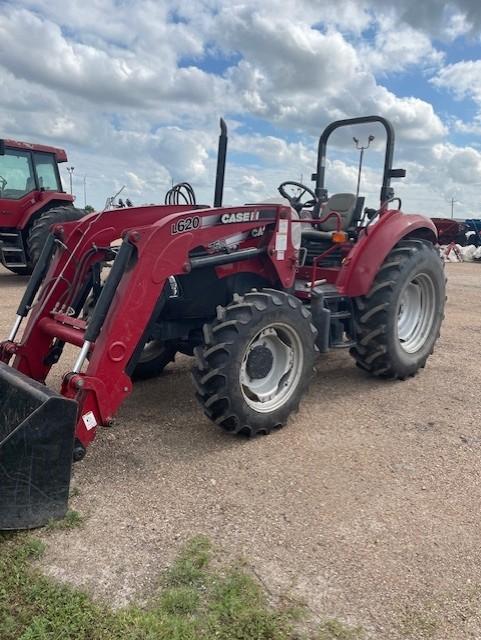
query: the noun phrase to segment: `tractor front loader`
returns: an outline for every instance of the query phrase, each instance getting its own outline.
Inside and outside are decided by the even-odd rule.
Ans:
[[[445,282],[441,261],[434,246],[437,231],[429,219],[388,207],[394,197],[389,180],[400,171],[391,169],[394,131],[388,122],[378,116],[335,122],[321,135],[315,190],[303,185],[289,196],[287,182],[279,187],[284,200],[225,208],[216,187],[216,207],[193,208],[192,204],[139,207],[91,214],[79,221],[54,226],[18,309],[16,321],[7,340],[0,344],[0,527],[4,529],[36,527],[66,512],[71,462],[82,460],[100,425],[111,425],[119,407],[132,390],[135,373],[149,349],[162,355],[180,352],[195,356],[193,379],[196,394],[207,416],[230,434],[262,435],[284,425],[297,408],[311,378],[317,353],[347,346],[359,366],[375,376],[405,379],[424,366],[438,336],[443,315]],[[387,129],[387,146],[380,209],[362,213],[360,200],[348,193],[328,197],[323,181],[327,138],[336,127],[364,122],[381,122]],[[58,393],[43,386],[51,368],[60,361],[66,343],[78,348],[76,359],[69,364]],[[100,279],[104,263],[112,263],[107,279]],[[312,199],[302,202],[305,191]],[[216,183],[224,182],[221,170]]]

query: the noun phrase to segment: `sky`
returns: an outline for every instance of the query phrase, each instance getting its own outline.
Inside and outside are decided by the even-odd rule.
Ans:
[[[212,204],[220,116],[225,118],[230,132],[224,203],[229,204],[260,201],[276,195],[279,182],[302,179],[308,186],[316,164],[317,139],[330,121],[375,113],[389,118],[396,130],[395,166],[407,169],[407,178],[394,184],[405,211],[450,217],[452,199],[455,217],[481,217],[481,3],[477,0],[281,0],[0,0],[0,136],[66,148],[78,206],[84,206],[84,180],[88,204],[101,209],[107,197],[125,185],[123,194],[136,204],[161,203],[172,182],[187,181],[193,185],[199,203]],[[365,153],[361,189],[371,207],[378,201],[385,137],[376,124],[336,133],[331,137],[326,175],[328,193],[356,190],[358,154],[351,137],[366,145],[369,134],[376,138]],[[66,165],[61,166],[64,185],[68,188]]]

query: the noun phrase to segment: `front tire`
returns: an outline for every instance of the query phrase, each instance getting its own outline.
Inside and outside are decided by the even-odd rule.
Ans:
[[[195,348],[196,361],[193,371],[193,378],[197,391],[197,397],[203,406],[205,414],[229,433],[250,435],[267,434],[274,428],[283,426],[292,412],[298,409],[299,402],[311,379],[317,350],[315,343],[317,332],[311,322],[310,313],[297,298],[282,291],[266,289],[259,292],[255,290],[243,296],[235,295],[233,301],[225,307],[219,307],[216,320],[204,327],[204,346]]]
[[[367,295],[354,299],[356,344],[350,351],[358,366],[374,375],[389,378],[405,379],[424,367],[440,334],[440,328],[444,317],[445,295],[445,278],[443,264],[438,252],[431,242],[418,239],[406,239],[398,243],[386,257]]]

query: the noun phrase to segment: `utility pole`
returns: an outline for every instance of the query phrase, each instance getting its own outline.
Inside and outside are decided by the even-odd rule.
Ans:
[[[72,182],[73,178],[74,166],[66,167],[66,168],[69,174],[70,186],[70,193],[72,196],[73,192],[73,184]]]
[[[83,186],[84,204],[84,208],[85,208],[87,204],[86,187],[86,181],[87,177],[88,176],[84,175],[83,180]]]
[[[453,219],[454,215],[454,204],[457,202],[453,196],[450,201],[451,203],[451,219]]]
[[[364,151],[369,148],[370,144],[375,138],[375,136],[371,134],[368,138],[368,141],[366,146],[359,145],[359,141],[356,137],[352,137],[355,144],[356,149],[360,150],[360,154],[358,172],[357,186],[356,193],[356,199],[359,195],[361,175],[363,160]]]

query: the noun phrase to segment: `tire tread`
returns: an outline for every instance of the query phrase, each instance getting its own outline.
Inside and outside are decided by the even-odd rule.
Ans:
[[[401,380],[416,374],[417,370],[424,367],[427,359],[433,352],[435,343],[441,333],[438,327],[431,349],[420,360],[415,371],[401,371],[393,363],[389,353],[388,344],[388,311],[393,303],[393,297],[395,288],[412,262],[413,258],[421,252],[431,252],[442,265],[442,260],[437,250],[431,242],[415,238],[409,238],[401,241],[394,247],[381,266],[370,290],[366,295],[355,299],[354,309],[355,313],[354,323],[356,330],[356,345],[350,349],[350,353],[356,362],[357,366],[375,376],[397,379]],[[442,312],[440,327],[444,316]]]
[[[231,397],[227,370],[238,345],[244,340],[250,325],[259,321],[267,313],[271,311],[278,313],[280,308],[285,307],[287,313],[298,312],[298,323],[308,327],[311,343],[305,351],[312,349],[310,373],[314,371],[314,360],[317,349],[314,342],[318,333],[310,319],[310,314],[301,302],[293,296],[282,291],[270,289],[253,290],[243,295],[234,294],[232,302],[224,307],[218,307],[215,320],[203,327],[204,345],[194,350],[195,362],[192,372],[192,376],[197,398],[203,407],[205,415],[229,433],[253,436],[260,434],[267,434],[273,429],[283,426],[286,422],[290,413],[298,410],[300,395],[306,390],[312,375],[304,376],[289,402],[289,407],[278,409],[272,424],[260,424],[254,420],[249,420],[248,411],[236,409],[235,403]],[[223,352],[227,357],[219,357]]]

